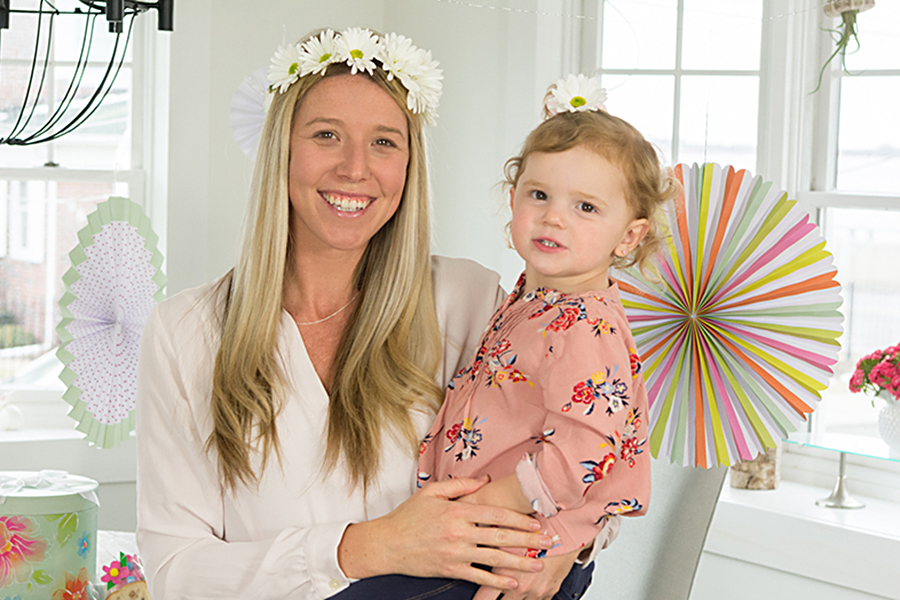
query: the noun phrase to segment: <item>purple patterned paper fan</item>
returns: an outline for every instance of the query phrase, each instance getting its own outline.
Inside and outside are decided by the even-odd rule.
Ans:
[[[139,206],[125,198],[111,197],[88,216],[88,225],[78,233],[79,243],[69,254],[73,265],[62,278],[67,289],[59,303],[63,318],[57,328],[61,343],[57,355],[65,366],[60,378],[68,387],[63,397],[72,407],[68,415],[79,422],[77,429],[85,433],[87,440],[103,448],[115,447],[134,430],[134,402],[140,337],[144,322],[151,309],[164,295],[165,277],[160,269],[163,257],[156,247],[157,237]]]

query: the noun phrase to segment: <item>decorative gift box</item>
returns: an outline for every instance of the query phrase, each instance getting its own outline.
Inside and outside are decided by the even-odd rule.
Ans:
[[[95,580],[98,502],[95,491],[99,484],[94,480],[60,471],[25,472],[21,471],[0,471],[0,596],[28,600],[87,600],[94,597],[90,582]]]

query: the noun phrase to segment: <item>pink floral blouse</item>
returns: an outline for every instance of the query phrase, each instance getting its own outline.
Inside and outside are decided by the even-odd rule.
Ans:
[[[639,360],[615,282],[606,290],[570,295],[541,287],[518,298],[524,283],[524,273],[513,291],[493,316],[474,359],[450,381],[444,403],[420,448],[418,484],[456,477],[475,477],[488,473],[494,481],[515,471],[546,532],[558,542],[550,551],[528,550],[529,556],[566,554],[593,540],[611,515],[637,516],[646,512],[650,489],[650,456],[646,450],[648,402]]]

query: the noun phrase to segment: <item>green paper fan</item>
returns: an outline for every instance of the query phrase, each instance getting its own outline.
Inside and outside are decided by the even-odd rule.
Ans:
[[[69,254],[72,264],[63,277],[66,290],[59,302],[62,318],[56,329],[61,342],[57,355],[65,367],[59,377],[68,388],[63,397],[72,407],[68,414],[79,423],[76,429],[85,433],[87,440],[102,448],[111,448],[120,444],[134,429],[134,406],[140,338],[145,319],[155,304],[163,298],[166,279],[160,267],[164,258],[157,248],[158,236],[152,231],[150,220],[138,205],[123,197],[111,197],[87,217],[88,225],[78,232],[79,243]]]

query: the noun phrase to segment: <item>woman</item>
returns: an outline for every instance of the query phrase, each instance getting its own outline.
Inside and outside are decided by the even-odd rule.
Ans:
[[[430,260],[423,120],[433,117],[441,76],[430,56],[397,35],[380,38],[358,28],[336,35],[328,30],[276,55],[272,98],[261,138],[240,259],[234,270],[217,283],[180,293],[158,306],[147,320],[142,343],[138,397],[138,541],[154,598],[323,598],[344,589],[352,580],[390,573],[447,577],[516,592],[510,598],[536,590],[539,597],[551,596],[576,557],[544,562],[502,552],[497,546],[549,547],[550,539],[536,533],[536,521],[516,512],[450,501],[477,490],[485,482],[461,480],[431,486],[413,496],[415,447],[432,420],[446,382],[474,351],[482,327],[499,301],[497,276],[468,261]],[[492,573],[472,563],[494,566]]]

